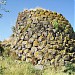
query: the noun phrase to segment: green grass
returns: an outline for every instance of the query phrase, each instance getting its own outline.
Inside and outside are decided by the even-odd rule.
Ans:
[[[67,69],[65,68],[67,67],[62,67],[58,68],[60,67],[53,68],[53,66],[51,67],[52,66],[47,67],[43,70],[39,70],[35,69],[33,65],[29,63],[27,63],[24,61],[15,60],[9,57],[3,57],[5,58],[0,57],[0,75],[75,75],[75,72],[70,74],[67,72],[62,72]]]
[[[6,58],[2,60],[0,58],[0,64],[1,68],[0,71],[1,69],[0,75],[41,75],[41,71],[38,72],[38,70],[34,69],[34,67],[29,63],[24,62],[15,60],[13,60],[10,58]]]

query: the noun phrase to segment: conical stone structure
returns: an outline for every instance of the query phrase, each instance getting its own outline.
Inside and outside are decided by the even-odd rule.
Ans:
[[[35,10],[26,10],[20,13],[19,14],[17,20],[16,25],[14,29],[13,38],[11,46],[12,50],[15,51],[18,56],[18,59],[23,60],[27,62],[30,62],[35,65],[37,64],[46,65],[64,65],[69,62],[74,63],[75,63],[75,45],[74,32],[72,27],[71,26],[71,25],[68,20],[66,20],[64,16],[61,14],[47,10],[38,8]]]

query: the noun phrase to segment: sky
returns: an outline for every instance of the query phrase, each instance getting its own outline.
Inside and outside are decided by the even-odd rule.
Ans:
[[[59,13],[63,14],[63,17],[64,15],[66,19],[69,20],[69,21],[71,24],[74,30],[75,30],[75,20],[74,22],[75,18],[74,20],[75,14],[75,7],[74,6],[75,0],[7,0],[7,5],[3,6],[5,8],[11,12],[8,13],[7,11],[7,13],[3,11],[0,10],[0,13],[4,14],[3,15],[2,19],[1,17],[0,20],[0,40],[2,40],[6,39],[10,37],[12,33],[12,26],[15,26],[17,18],[19,12],[21,12],[25,9],[29,9],[39,7],[46,9],[48,9],[52,11],[55,11]]]

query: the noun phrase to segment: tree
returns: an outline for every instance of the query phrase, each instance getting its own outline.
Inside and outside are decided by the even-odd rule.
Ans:
[[[0,0],[0,10],[2,10],[6,12],[9,12],[9,10],[7,10],[1,6],[6,5],[7,1],[8,0]],[[0,19],[3,15],[2,12],[1,14],[0,12]]]

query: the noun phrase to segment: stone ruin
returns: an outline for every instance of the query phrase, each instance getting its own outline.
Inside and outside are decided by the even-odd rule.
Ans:
[[[14,31],[12,37],[13,37],[11,45],[11,50],[16,52],[17,55],[19,60],[20,60],[32,63],[32,64],[37,65],[37,64],[40,65],[64,65],[68,63],[68,62],[75,63],[75,37],[73,29],[71,25],[68,20],[66,20],[64,16],[61,14],[54,12],[52,12],[52,11],[39,8],[35,9],[37,10],[24,10],[24,11],[19,13],[16,24],[16,26],[14,27]]]

